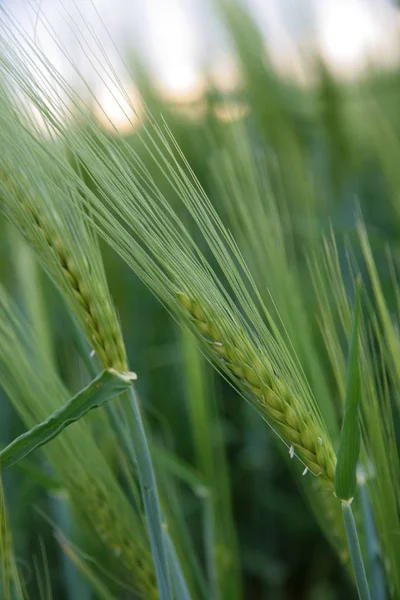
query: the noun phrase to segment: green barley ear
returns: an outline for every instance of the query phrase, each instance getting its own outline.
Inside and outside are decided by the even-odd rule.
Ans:
[[[40,97],[43,91],[24,64],[22,50],[13,51],[6,42],[7,68],[10,79],[38,108],[49,129],[55,131],[69,149],[84,164],[85,170],[97,185],[96,195],[81,181],[79,187],[83,196],[75,194],[65,195],[66,202],[74,201],[77,218],[88,218],[98,231],[133,269],[180,321],[189,325],[212,362],[256,409],[286,443],[292,457],[296,456],[304,462],[305,470],[317,476],[326,489],[333,490],[336,458],[326,425],[298,358],[292,351],[290,341],[275,317],[269,314],[235,240],[223,224],[167,129],[161,130],[150,116],[147,128],[141,136],[159,174],[165,178],[185,211],[184,220],[179,218],[139,157],[127,143],[117,144],[107,150],[101,130],[85,115],[85,129],[67,119],[73,116],[51,82],[46,87],[46,110]],[[60,74],[52,72],[56,80],[72,101],[74,95]],[[60,166],[66,186],[74,178],[64,160],[64,167]],[[46,59],[34,49],[37,58],[47,70]],[[195,229],[193,237],[185,225],[186,219]],[[44,153],[47,145],[43,143],[38,151]]]
[[[116,146],[107,154],[103,152],[103,134],[89,119],[90,138],[78,127],[65,126],[60,120],[57,124],[57,132],[72,153],[81,160],[90,176],[99,186],[97,196],[81,182],[75,183],[73,172],[64,161],[59,160],[63,183],[72,193],[64,194],[64,205],[60,207],[61,214],[73,212],[77,221],[89,219],[99,232],[175,315],[180,321],[188,324],[213,363],[254,406],[288,446],[291,457],[299,457],[308,471],[316,476],[327,489],[333,490],[336,457],[324,420],[297,358],[289,348],[290,343],[263,303],[258,290],[231,235],[221,222],[211,203],[192,176],[188,165],[181,167],[173,152],[174,141],[155,128],[146,132],[158,169],[168,176],[169,181],[211,254],[211,261],[199,248],[184,224],[173,210],[149,173],[128,145]],[[59,118],[54,105],[50,104],[47,110],[51,115],[49,126]],[[38,142],[36,155],[45,155],[48,144]],[[28,178],[36,182],[36,163]],[[36,95],[32,79],[27,85],[31,87],[30,98]],[[76,186],[82,191],[82,196],[76,193]],[[29,139],[29,149],[36,142]]]
[[[327,433],[306,405],[306,401],[291,389],[290,383],[283,377],[279,377],[269,358],[265,348],[255,346],[251,338],[238,322],[221,326],[208,310],[207,306],[200,297],[195,301],[182,292],[178,292],[177,297],[180,304],[190,317],[191,321],[197,332],[206,343],[214,363],[233,380],[239,389],[255,404],[258,411],[290,446],[289,452],[292,459],[296,452],[308,471],[317,476],[324,487],[332,491],[336,464],[336,457]]]
[[[357,484],[356,475],[357,463],[359,458],[361,437],[358,413],[360,400],[360,378],[359,355],[359,332],[360,310],[360,297],[361,281],[358,277],[356,284],[353,319],[352,333],[348,364],[345,406],[335,478],[335,494],[341,501],[350,503],[354,497]]]
[[[79,192],[72,179],[66,180],[56,166],[61,150],[55,146],[49,156],[13,109],[3,90],[0,100],[0,128],[2,132],[0,140],[0,208],[20,231],[36,253],[40,261],[62,292],[104,367],[123,372],[128,371],[125,348],[116,313],[108,289],[97,240],[77,211],[71,210],[71,196],[77,204],[80,200]]]

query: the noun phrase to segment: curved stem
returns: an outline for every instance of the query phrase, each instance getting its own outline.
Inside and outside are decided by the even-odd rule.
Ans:
[[[345,528],[354,572],[359,596],[360,600],[371,600],[369,588],[362,556],[361,549],[358,537],[357,529],[350,503],[346,502],[342,502],[342,508]]]

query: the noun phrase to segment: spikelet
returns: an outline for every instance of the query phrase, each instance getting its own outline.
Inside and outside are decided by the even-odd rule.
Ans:
[[[239,331],[236,339],[240,340],[240,345],[224,341],[224,334],[215,322],[211,322],[199,303],[189,298],[186,294],[179,292],[177,296],[179,303],[189,314],[196,329],[207,341],[213,358],[239,387],[250,397],[260,411],[290,446],[292,457],[296,450],[304,463],[313,474],[317,476],[325,488],[333,490],[336,461],[336,457],[330,441],[325,432],[320,430],[311,415],[308,415],[299,398],[295,396],[283,380],[277,377],[268,359],[249,342],[245,343],[246,335]]]

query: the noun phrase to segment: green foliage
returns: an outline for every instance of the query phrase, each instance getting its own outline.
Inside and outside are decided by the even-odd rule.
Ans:
[[[87,528],[91,537],[107,556],[109,563],[108,570],[112,565],[125,585],[143,590],[148,597],[155,595],[153,567],[146,533],[143,528],[142,515],[130,503],[110,465],[109,460],[96,444],[95,432],[81,419],[43,448],[53,470],[60,479],[80,522]],[[55,372],[53,367],[44,360],[43,355],[35,353],[36,343],[29,326],[3,290],[1,295],[0,312],[1,339],[0,344],[0,368],[2,385],[26,425],[31,427],[68,402],[69,394]],[[127,384],[109,373],[106,378],[117,384],[118,389],[125,388]],[[11,345],[14,353],[8,353]]]
[[[29,319],[2,292],[0,310],[0,383],[27,428],[33,426],[64,405],[86,383],[87,371],[99,368],[89,355],[91,345],[104,367],[128,371],[127,353],[138,376],[142,410],[121,400],[82,418],[10,473],[9,495],[20,481],[32,491],[27,504],[47,502],[55,492],[67,495],[73,528],[64,535],[56,522],[51,525],[62,548],[87,579],[93,598],[157,597],[155,573],[162,563],[166,582],[165,556],[157,562],[157,550],[166,547],[176,597],[220,599],[264,596],[351,597],[352,592],[340,575],[350,563],[339,505],[333,493],[337,455],[336,494],[347,501],[354,496],[357,459],[363,471],[362,494],[371,510],[364,536],[365,510],[353,503],[363,553],[374,557],[374,571],[386,580],[377,597],[400,598],[400,553],[398,419],[400,383],[398,261],[395,240],[398,230],[398,116],[389,95],[398,93],[398,75],[368,73],[362,81],[342,83],[319,60],[314,83],[305,89],[283,80],[263,55],[263,39],[253,18],[237,3],[215,2],[219,15],[232,40],[243,76],[237,99],[248,107],[248,116],[238,123],[222,124],[216,120],[212,93],[207,99],[207,113],[196,125],[185,121],[155,92],[140,56],[134,62],[147,106],[143,120],[130,137],[106,134],[86,105],[37,47],[2,10],[0,17],[1,84],[0,89],[0,209],[22,234],[58,287],[89,342],[82,341],[53,288],[32,267],[32,255],[26,260],[15,232],[6,243],[18,273],[3,269],[1,275]],[[102,81],[127,97],[111,66],[94,60],[99,43],[88,30],[88,40],[77,27],[76,34]],[[160,513],[144,512],[139,487],[146,502],[156,488],[148,452],[153,456],[165,530],[152,549],[147,531],[160,523]],[[359,301],[350,302],[356,273],[361,273],[365,288],[362,319],[358,319]],[[0,433],[7,443],[20,432],[20,423],[8,407],[7,430],[0,421]],[[23,532],[23,493],[11,512],[21,509],[10,525],[19,538]],[[136,459],[131,431],[139,432],[146,464]],[[51,582],[60,596],[60,571],[55,560],[50,567]],[[224,379],[214,379],[200,351]],[[337,561],[318,533],[314,521],[330,543]],[[102,239],[107,268],[103,267],[97,233]],[[111,300],[107,279],[115,297],[122,328]],[[178,337],[168,312],[184,329]],[[42,534],[43,525],[32,525],[29,535]],[[251,414],[237,392],[256,410]],[[278,434],[273,437],[258,415]],[[35,112],[39,112],[44,128],[36,123]],[[360,453],[357,422],[361,423]]]

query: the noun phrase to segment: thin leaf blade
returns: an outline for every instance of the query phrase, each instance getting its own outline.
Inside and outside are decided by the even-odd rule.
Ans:
[[[16,464],[37,448],[47,443],[58,435],[66,427],[80,419],[89,411],[99,406],[128,389],[131,384],[130,379],[121,377],[118,373],[111,370],[105,370],[87,386],[43,421],[18,437],[0,452],[0,467],[3,472]]]
[[[351,502],[354,496],[357,484],[356,477],[356,470],[360,449],[361,437],[358,413],[360,398],[359,340],[360,304],[360,297],[361,281],[358,277],[356,284],[353,318],[352,334],[349,354],[347,374],[345,407],[335,477],[335,494],[342,502]]]

